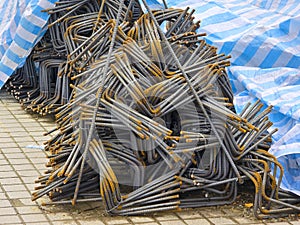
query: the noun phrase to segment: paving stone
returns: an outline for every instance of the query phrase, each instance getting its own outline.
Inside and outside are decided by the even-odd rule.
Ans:
[[[180,218],[185,219],[200,218],[202,218],[202,216],[197,212],[190,211],[186,212],[184,211],[182,212],[178,212],[177,214]]]
[[[22,181],[26,184],[34,183],[37,178],[37,176],[33,176],[27,177],[23,176],[25,177],[21,177]]]
[[[48,218],[52,221],[63,220],[71,220],[73,219],[72,216],[67,213],[47,213]]]
[[[0,200],[5,199],[7,199],[7,195],[6,197],[5,193],[1,192],[0,195]]]
[[[82,225],[105,225],[103,222],[96,219],[94,220],[78,220],[78,222]]]
[[[1,217],[4,215],[16,215],[16,211],[13,209],[15,208],[9,207],[5,208],[1,208],[0,213],[0,219],[1,221]]]
[[[29,198],[32,196],[27,192],[29,191],[15,191],[13,192],[6,192],[10,199],[14,199],[25,198]]]
[[[136,216],[134,217],[129,217],[130,220],[134,223],[151,222],[155,221],[154,220],[154,219],[150,217]]]
[[[218,225],[227,225],[238,224],[232,220],[228,218],[223,217],[220,217],[216,218],[208,218],[213,224]]]
[[[27,119],[28,118],[29,119],[34,118],[33,115],[34,114],[31,114],[24,112],[24,114],[14,114],[15,118],[19,121],[21,122],[20,118],[21,119]]]
[[[0,178],[14,178],[18,177],[15,171],[11,170],[13,171],[6,171],[0,172]]]
[[[12,153],[23,153],[21,149],[18,147],[14,147],[16,148],[4,148],[0,150],[5,154]]]
[[[13,167],[10,165],[0,165],[0,171],[4,172],[5,171],[13,171]]]
[[[14,139],[15,142],[22,141],[20,140],[17,141],[15,138],[23,138],[19,136],[14,136],[15,131],[16,132],[21,133],[21,131],[24,135],[26,133],[25,128],[20,125],[21,126],[14,125],[10,127],[8,127],[9,132],[10,130],[11,135]]]
[[[42,128],[44,127],[38,126],[34,126],[36,127],[25,127],[25,129],[29,132],[44,132],[46,131]]]
[[[290,223],[293,225],[300,225],[300,221],[291,221]]]
[[[113,219],[112,217],[112,219],[105,222],[109,225],[126,224],[129,224],[130,222],[128,220],[124,219]]]
[[[20,152],[18,153],[6,153],[5,156],[9,159],[22,159],[26,158],[25,154]]]
[[[13,138],[7,137],[0,137],[0,143],[2,146],[2,143],[7,143],[14,142]]]
[[[36,222],[46,222],[48,221],[46,217],[42,214],[25,214],[21,215],[21,216],[25,223]]]
[[[0,220],[0,224],[6,225],[9,224],[14,224],[14,225],[22,223],[21,222],[21,221],[19,217],[15,215],[8,215],[6,216],[1,216]]]
[[[268,223],[268,222],[265,224],[270,225],[290,225],[290,223],[288,222],[282,222]]]
[[[40,174],[35,170],[21,170],[17,171],[19,175],[23,178],[24,177],[36,177]]]
[[[26,137],[14,137],[15,142],[21,143],[24,142],[32,142],[35,140],[33,138],[29,136],[24,136]],[[25,130],[24,131],[25,133]]]
[[[7,184],[21,184],[22,183],[20,179],[18,178],[11,178],[9,179],[0,179],[0,184],[4,185]]]
[[[11,205],[10,201],[9,201],[6,199],[0,199],[0,205],[1,209],[3,207],[10,207]]]
[[[12,142],[8,142],[4,143],[1,143],[1,148],[14,147],[18,147],[18,145],[16,143]]]
[[[26,223],[26,225],[49,225],[52,223],[48,222],[36,222],[32,223]]]
[[[13,165],[13,167],[14,167],[16,171],[34,170],[36,168],[31,164],[24,164],[26,165],[19,164],[21,165]]]
[[[231,218],[233,219],[239,223],[240,224],[250,224],[262,222],[259,220],[257,220],[253,217],[248,218],[236,216]]]
[[[14,132],[10,133],[11,136],[15,138],[16,137],[24,137],[24,135],[29,136],[29,134],[26,134],[26,131],[22,132],[21,132],[17,131],[19,132]]]
[[[42,210],[37,206],[21,206],[19,207],[15,207],[15,208],[18,212],[20,214],[41,214],[42,212]]]
[[[187,223],[189,225],[210,225],[210,222],[205,219],[188,219],[183,221],[185,221],[185,223]]]
[[[55,225],[77,225],[79,224],[74,221],[70,220],[69,221],[67,220],[65,221],[52,221],[52,224]],[[96,223],[95,225],[97,225]]]
[[[19,184],[15,185],[3,185],[4,190],[7,192],[22,191],[26,191],[26,189],[23,184]]]
[[[37,151],[39,152],[30,152],[26,153],[26,156],[29,158],[41,158],[45,159],[45,155],[42,151],[42,150]]]
[[[177,216],[174,214],[164,214],[166,215],[161,214],[161,215],[155,217],[156,219],[160,221],[171,220],[178,220],[179,219],[178,216]]]
[[[24,206],[36,206],[36,203],[32,201],[31,202],[31,198],[19,198],[21,199],[17,199],[20,201],[23,207]]]
[[[0,159],[0,165],[8,165],[9,163],[4,159]]]
[[[42,158],[30,158],[30,160],[31,160],[33,164],[39,164],[44,163],[44,164],[48,162],[48,159],[47,161],[46,157]]]
[[[185,223],[183,221],[179,220],[173,220],[171,221],[164,221],[159,223],[162,225],[171,225],[169,224],[176,225],[185,225]]]
[[[15,159],[9,159],[9,162],[14,165],[18,165],[19,163],[19,165],[30,164],[30,161],[26,158],[19,158]]]

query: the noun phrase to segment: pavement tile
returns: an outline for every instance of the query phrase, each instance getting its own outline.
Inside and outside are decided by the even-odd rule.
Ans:
[[[10,165],[0,165],[0,171],[4,172],[5,171],[13,171],[13,167]]]
[[[0,147],[0,149],[4,154],[17,153],[23,153],[21,149],[18,147],[14,147],[16,148],[5,148],[1,149]]]
[[[0,172],[0,178],[14,178],[18,177],[16,173],[14,172],[16,171],[2,171],[4,172]]]
[[[10,199],[14,199],[25,198],[30,198],[31,196],[29,192],[27,191],[15,191],[13,192],[6,192]]]
[[[0,143],[2,146],[2,143],[9,143],[14,141],[13,138],[7,137],[0,137]]]
[[[41,214],[42,212],[42,210],[37,206],[21,206],[19,207],[15,207],[19,214]]]
[[[216,218],[208,218],[213,224],[218,225],[227,225],[238,224],[232,220],[228,218],[223,217],[220,217]]]
[[[8,142],[4,143],[1,143],[1,148],[14,147],[18,147],[18,145],[16,143],[12,142]]]
[[[0,205],[1,209],[3,207],[11,207],[11,204],[9,200],[5,199],[0,199]]]
[[[248,218],[236,216],[231,218],[240,224],[251,224],[260,223],[261,221],[256,219],[253,217]]]
[[[30,161],[26,158],[19,158],[15,159],[9,159],[9,162],[14,165],[18,165],[19,163],[19,165],[30,164]]]
[[[41,158],[45,159],[45,155],[43,151],[42,153],[42,150],[39,150],[35,152],[27,152],[26,155],[28,158]]]
[[[290,223],[288,222],[276,222],[274,223],[270,222],[272,223],[267,222],[266,225],[290,225]]]
[[[4,200],[7,199],[7,195],[6,197],[5,193],[1,192],[0,195],[0,200]]]
[[[184,220],[186,224],[187,223],[189,225],[210,225],[210,221],[209,223],[206,219],[186,219],[188,220]]]
[[[87,220],[78,220],[78,222],[82,225],[105,225],[103,222],[98,219],[90,220],[91,219]]]
[[[42,158],[30,158],[30,160],[31,160],[33,164],[39,164],[44,163],[44,164],[48,162],[48,159],[47,161],[46,157]]]
[[[35,140],[33,138],[29,136],[24,136],[26,137],[14,137],[15,142],[19,143],[26,142],[32,142]],[[25,133],[25,130],[24,131]]]
[[[0,165],[8,165],[9,163],[4,159],[0,159]]]
[[[26,191],[26,189],[23,184],[18,184],[14,185],[3,185],[4,190],[7,192],[22,191]]]
[[[153,218],[144,216],[135,216],[133,217],[128,217],[133,223],[137,223],[148,222],[153,222],[154,220]]]
[[[13,137],[24,137],[25,134],[28,135],[30,134],[26,134],[26,131],[22,132],[23,131],[19,131],[17,132],[12,132],[11,135]]]
[[[178,212],[177,214],[180,218],[185,219],[201,218],[203,217],[197,212],[195,211],[184,211],[182,212]]]
[[[49,225],[52,223],[48,222],[36,222],[32,223],[26,223],[26,225]]]
[[[24,176],[21,178],[25,184],[27,184],[34,183],[37,178],[37,176],[33,176],[27,177]]]
[[[9,179],[0,179],[0,184],[4,185],[7,184],[21,184],[22,183],[20,179],[18,178],[11,178]]]
[[[59,213],[47,213],[48,218],[52,221],[63,220],[71,220],[73,219],[72,216],[67,213],[63,213],[57,212]]]
[[[127,219],[123,219],[119,218],[121,219],[115,219],[113,218],[105,222],[109,225],[113,225],[124,224],[130,224],[130,223]]]
[[[159,223],[162,225],[171,225],[169,224],[176,225],[186,225],[183,221],[179,220],[174,220],[170,221],[164,221]]]
[[[51,221],[53,225],[78,225],[78,223],[74,222],[76,221],[70,220],[69,221],[67,220],[65,221]],[[96,223],[95,225],[97,225]]]
[[[8,208],[1,208],[0,213],[0,218],[1,220],[1,216],[6,215],[16,215],[16,213],[15,209],[11,207],[6,207]]]
[[[22,177],[35,177],[39,176],[39,172],[38,172],[35,170],[20,170],[16,172],[18,172],[18,174]]]
[[[32,126],[28,127],[25,127],[25,129],[29,132],[40,132],[40,134],[43,132],[45,132],[44,128],[40,126],[30,127]]]
[[[48,221],[46,217],[42,214],[25,214],[21,215],[21,216],[25,223],[36,222],[46,222]]]
[[[19,198],[21,199],[17,199],[20,201],[23,207],[24,206],[36,206],[36,203],[32,201],[31,202],[31,198]]]
[[[22,159],[26,158],[25,154],[20,152],[18,153],[5,153],[5,156],[9,159]]]
[[[178,216],[177,216],[174,214],[161,214],[159,215],[154,217],[159,221],[172,220],[177,220],[179,219]]]
[[[31,164],[26,164],[24,165],[20,164],[18,165],[14,165],[12,166],[16,169],[15,170],[19,172],[19,171],[28,170],[33,170],[36,168]]]
[[[300,225],[300,221],[291,221],[290,223],[293,225]]]
[[[21,222],[21,221],[19,217],[15,215],[8,215],[6,216],[1,216],[0,219],[0,224],[6,225],[9,224],[14,224],[14,225],[22,223]]]
[[[26,131],[21,125],[17,127],[15,126],[14,126],[10,128],[9,129],[12,134],[12,138],[13,137],[15,142],[18,142],[21,141],[19,142],[23,141],[19,139],[23,137],[19,137],[19,136],[14,137],[14,132],[19,132],[17,133],[23,132],[24,135],[26,132]],[[16,139],[17,137],[17,141]]]

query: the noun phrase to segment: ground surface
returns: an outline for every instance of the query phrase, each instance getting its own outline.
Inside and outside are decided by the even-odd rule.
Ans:
[[[50,130],[55,126],[54,121],[49,118],[43,118],[24,112],[16,101],[4,91],[0,91],[0,224],[36,224],[40,225],[47,224],[81,224],[85,225],[92,224],[104,225],[125,224],[162,225],[205,225],[262,224],[287,225],[300,225],[300,221],[295,218],[289,218],[263,221],[255,220],[249,210],[244,207],[244,203],[248,201],[243,194],[235,204],[227,206],[202,208],[193,210],[155,214],[144,217],[111,217],[106,215],[102,207],[101,202],[77,204],[75,208],[70,205],[41,206],[41,201],[47,201],[47,199],[42,199],[37,202],[32,202],[30,194],[34,189],[34,181],[45,169],[45,164],[47,160],[41,149],[35,147],[40,146],[49,138],[43,136],[42,133]]]

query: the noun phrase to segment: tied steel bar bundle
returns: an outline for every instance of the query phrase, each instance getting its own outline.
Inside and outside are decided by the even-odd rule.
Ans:
[[[236,200],[238,188],[250,183],[254,186],[253,213],[258,218],[280,217],[300,211],[298,197],[279,189],[283,170],[275,157],[268,153],[272,140],[272,123],[268,117],[271,107],[263,108],[263,103],[248,104],[239,115],[234,111],[231,87],[225,68],[230,65],[229,56],[218,54],[216,48],[208,44],[201,37],[205,35],[196,32],[201,22],[194,22],[194,10],[168,9],[150,10],[147,2],[142,1],[148,13],[143,12],[139,1],[109,0],[58,1],[55,8],[45,10],[51,15],[48,32],[37,45],[23,67],[14,74],[6,85],[7,90],[17,98],[26,110],[36,112],[42,115],[55,114],[57,128],[50,132],[58,132],[45,143],[49,160],[45,174],[37,179],[38,186],[32,196],[33,201],[47,194],[53,204],[89,201],[102,201],[108,213],[114,215],[135,215],[168,210],[229,204]]]

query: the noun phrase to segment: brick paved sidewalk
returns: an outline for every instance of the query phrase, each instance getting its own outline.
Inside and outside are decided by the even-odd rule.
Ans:
[[[285,219],[277,221],[260,221],[256,220],[250,215],[249,217],[245,216],[245,209],[243,206],[237,207],[228,206],[203,208],[195,210],[190,210],[174,213],[155,214],[147,217],[110,217],[106,215],[100,202],[79,204],[74,207],[70,205],[41,206],[41,201],[47,201],[47,198],[37,202],[32,202],[30,194],[33,190],[35,185],[34,181],[45,169],[45,164],[47,160],[42,150],[37,147],[42,145],[50,137],[44,137],[42,133],[52,129],[55,125],[53,121],[49,118],[43,118],[24,112],[14,98],[10,96],[4,91],[0,91],[0,224],[36,224],[40,225],[47,224],[81,224],[85,225],[92,224],[104,225],[125,224],[158,225],[208,225],[212,224],[221,225],[246,224],[300,225],[300,221],[289,221]]]

